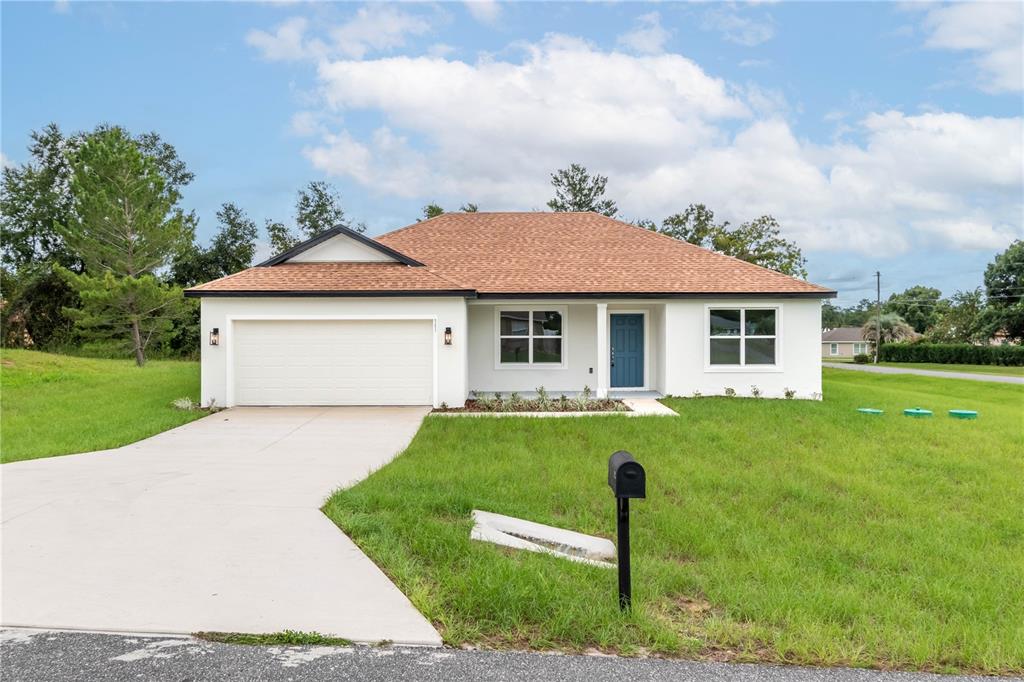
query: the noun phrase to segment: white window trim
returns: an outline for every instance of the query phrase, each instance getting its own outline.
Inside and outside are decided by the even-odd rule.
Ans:
[[[702,332],[704,340],[704,372],[709,373],[780,373],[784,371],[783,362],[783,308],[782,304],[772,305],[748,305],[725,302],[713,304],[705,304]],[[774,310],[776,318],[775,339],[775,355],[776,363],[772,365],[738,365],[710,364],[710,313],[711,309],[728,310]],[[745,345],[743,341],[747,337],[742,334],[736,338],[740,340],[741,363],[745,355]],[[744,321],[741,315],[741,328]]]
[[[650,366],[650,341],[649,318],[649,309],[608,309],[607,314],[607,321],[606,326],[608,337],[608,387],[610,391],[646,391],[650,390],[649,370]],[[611,316],[620,314],[639,314],[643,316],[644,352],[643,385],[639,387],[611,387]]]
[[[564,370],[568,368],[568,333],[568,307],[561,305],[542,305],[530,304],[528,305],[511,305],[495,306],[494,313],[494,369],[503,371],[510,370],[516,371],[559,370]],[[531,313],[538,311],[555,311],[561,315],[562,323],[561,336],[552,338],[561,338],[562,344],[562,359],[560,364],[552,363],[502,363],[500,359],[500,345],[501,341],[500,326],[500,319],[502,311],[527,311]],[[533,351],[533,339],[538,337],[537,336],[521,337],[531,339],[528,346],[531,359]]]
[[[837,356],[840,354],[839,349],[839,344],[835,342],[830,342],[829,347],[829,356]]]
[[[854,342],[852,350],[853,355],[866,354],[868,351],[866,342]],[[860,351],[858,353],[858,346],[860,347]]]

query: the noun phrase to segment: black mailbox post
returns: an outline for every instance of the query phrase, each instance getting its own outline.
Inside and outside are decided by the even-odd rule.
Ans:
[[[617,514],[619,601],[620,609],[627,610],[631,607],[631,581],[629,525],[629,499],[642,499],[646,497],[646,475],[644,469],[628,451],[618,451],[611,456],[608,463],[608,483],[616,498]]]

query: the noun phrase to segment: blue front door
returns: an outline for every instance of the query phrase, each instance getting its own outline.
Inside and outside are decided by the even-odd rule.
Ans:
[[[611,387],[642,387],[644,383],[644,323],[642,314],[614,314],[610,315],[611,329],[610,338],[611,362],[610,383]]]

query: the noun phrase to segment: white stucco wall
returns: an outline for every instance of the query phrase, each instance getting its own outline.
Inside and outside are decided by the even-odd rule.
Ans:
[[[586,385],[596,392],[598,384],[597,367],[597,305],[593,303],[571,303],[567,301],[535,301],[509,301],[498,304],[471,302],[468,306],[470,341],[468,357],[470,390],[481,392],[532,392],[542,384],[548,392],[581,391]],[[549,368],[495,367],[495,341],[497,333],[495,309],[513,309],[525,307],[536,309],[565,309],[567,320],[563,345],[566,361],[566,368]],[[660,303],[652,305],[649,301],[608,303],[607,315],[618,313],[647,313],[647,352],[645,356],[648,388],[661,391],[661,361],[657,350],[662,332],[663,319]]]
[[[567,305],[563,303],[533,301],[529,305],[535,308],[565,308],[563,351],[566,361],[566,368],[495,368],[495,340],[497,332],[495,321],[495,307],[510,309],[525,306],[523,302],[502,303],[500,306],[470,303],[467,307],[470,342],[468,353],[469,390],[483,392],[532,392],[542,384],[548,392],[556,394],[563,391],[581,391],[584,386],[597,387],[596,364],[596,307],[593,303]]]
[[[783,397],[786,388],[795,390],[798,398],[810,399],[821,396],[820,318],[821,302],[816,299],[797,299],[705,300],[696,299],[665,302],[665,334],[664,385],[661,389],[665,394],[689,396],[698,391],[704,395],[722,395],[727,387],[733,388],[738,395],[751,395],[751,386],[757,386],[765,397]],[[736,368],[707,366],[707,307],[726,308],[751,307],[775,307],[779,308],[777,347],[777,364],[773,366]]]
[[[468,338],[465,299],[459,297],[359,298],[273,298],[265,297],[243,298],[227,297],[223,298],[207,297],[202,299],[201,322],[201,401],[206,406],[212,401],[221,406],[228,406],[227,365],[232,335],[229,317],[253,317],[265,319],[286,318],[336,318],[393,319],[405,317],[436,317],[434,341],[437,346],[437,389],[436,404],[460,405],[467,395],[466,358]],[[209,331],[215,327],[220,330],[220,346],[208,345]],[[454,344],[446,347],[443,342],[444,327],[452,327]],[[302,353],[302,337],[295,338],[295,353]]]

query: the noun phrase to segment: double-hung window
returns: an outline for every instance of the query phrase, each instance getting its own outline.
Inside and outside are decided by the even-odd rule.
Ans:
[[[518,308],[498,310],[498,366],[508,367],[536,365],[541,366],[560,366],[564,365],[563,330],[564,313],[562,309],[551,308],[541,309]]]
[[[708,317],[708,363],[713,366],[769,366],[777,364],[777,326],[778,308],[711,308]]]
[[[834,356],[839,355],[839,344],[837,343],[830,343],[830,355]]]
[[[856,355],[863,354],[867,353],[867,343],[853,343],[853,353]]]

